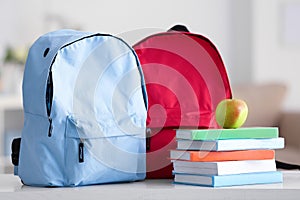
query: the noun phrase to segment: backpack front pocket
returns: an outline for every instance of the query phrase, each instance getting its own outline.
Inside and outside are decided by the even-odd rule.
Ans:
[[[93,124],[92,125],[91,120],[83,120],[69,116],[67,119],[66,131],[65,156],[65,176],[66,181],[65,185],[72,185],[70,186],[105,183],[140,180],[145,178],[145,139],[124,134],[120,132],[119,134],[116,133],[111,136],[106,136],[102,133],[110,129],[106,127],[101,127],[99,123]]]

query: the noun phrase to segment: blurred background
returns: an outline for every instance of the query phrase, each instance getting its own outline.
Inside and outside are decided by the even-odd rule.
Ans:
[[[233,87],[244,85],[271,83],[278,83],[286,86],[287,90],[281,109],[287,111],[300,111],[300,18],[300,0],[185,0],[129,0],[125,1],[119,0],[74,0],[70,1],[52,0],[0,0],[0,127],[0,155],[3,161],[0,160],[0,171],[5,171],[2,166],[10,152],[9,146],[12,138],[19,135],[23,124],[23,117],[21,99],[21,81],[28,48],[41,34],[58,29],[68,28],[86,31],[116,34],[132,45],[137,41],[150,34],[166,30],[176,24],[185,24],[192,32],[201,34],[209,38],[217,47],[220,52],[227,69],[230,80]],[[264,99],[263,101],[274,101],[271,99]]]

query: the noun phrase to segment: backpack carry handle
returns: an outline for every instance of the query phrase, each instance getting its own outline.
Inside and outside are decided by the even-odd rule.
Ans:
[[[184,25],[176,24],[178,25],[175,25],[168,30],[168,32],[173,31],[185,32],[189,32],[188,28]]]

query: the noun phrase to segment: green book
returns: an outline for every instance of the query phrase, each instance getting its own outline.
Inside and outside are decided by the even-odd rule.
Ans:
[[[226,129],[180,129],[176,130],[176,138],[178,139],[199,140],[212,140],[233,139],[250,139],[271,138],[276,138],[279,136],[279,132],[277,127],[246,127],[248,128]]]

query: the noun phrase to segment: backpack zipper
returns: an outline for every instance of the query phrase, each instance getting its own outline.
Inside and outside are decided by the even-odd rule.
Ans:
[[[49,137],[53,136],[52,135],[52,118],[50,116],[52,104],[53,89],[52,76],[52,72],[50,68],[48,79],[47,81],[46,98],[46,106],[49,123],[48,136]]]

